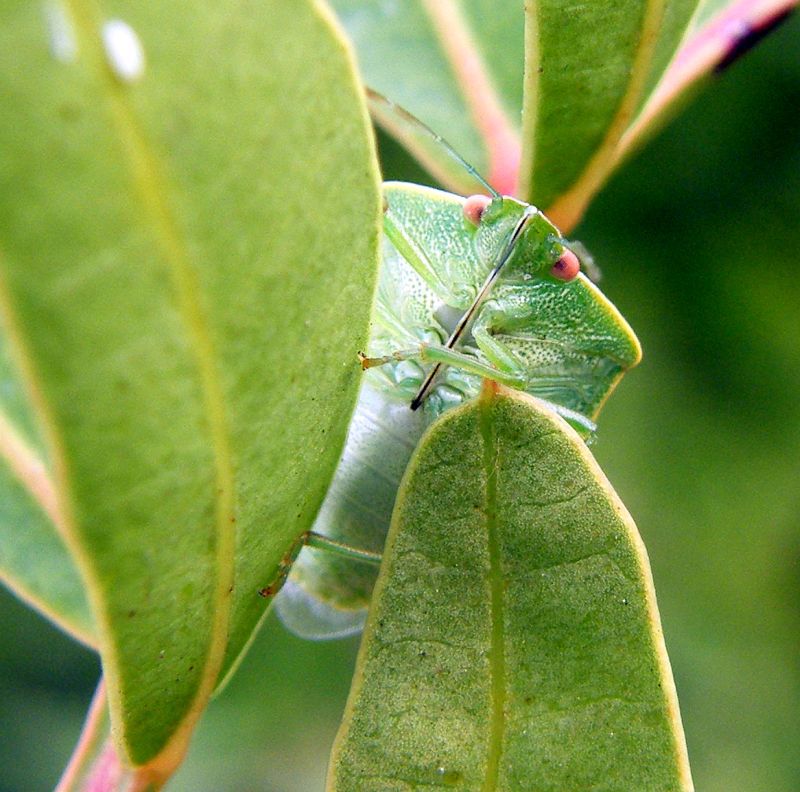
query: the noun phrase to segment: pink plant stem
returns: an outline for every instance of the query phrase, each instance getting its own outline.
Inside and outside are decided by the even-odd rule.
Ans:
[[[687,40],[680,49],[642,112],[620,141],[620,157],[629,150],[663,112],[697,81],[719,66],[748,33],[769,28],[770,24],[781,17],[798,4],[798,0],[738,0],[710,20]]]
[[[490,80],[487,69],[463,17],[454,0],[425,0],[424,4],[454,72],[476,126],[484,141],[489,161],[488,181],[499,193],[514,195],[517,189],[521,150],[519,135],[510,123],[502,107],[496,90]]]
[[[104,681],[101,677],[92,699],[80,737],[67,766],[54,792],[75,792],[81,789],[90,789],[95,792],[104,788],[96,785],[88,786],[92,783],[90,779],[98,763],[106,764],[107,760],[103,758],[108,749],[105,744],[102,753],[98,753],[99,745],[105,743],[108,727],[106,694]]]

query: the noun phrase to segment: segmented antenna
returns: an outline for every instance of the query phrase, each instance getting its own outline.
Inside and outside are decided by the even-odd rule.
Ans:
[[[444,138],[407,110],[381,94],[367,87],[366,92],[370,108],[374,107],[378,115],[382,111],[388,112],[399,118],[410,127],[422,133],[439,146],[472,177],[483,186],[493,199],[498,199],[502,197],[476,169],[461,156]]]

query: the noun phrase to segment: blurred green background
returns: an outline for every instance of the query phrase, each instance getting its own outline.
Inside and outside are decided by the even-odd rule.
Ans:
[[[640,368],[630,373],[603,413],[595,454],[637,522],[649,551],[697,788],[702,792],[800,790],[800,111],[800,16],[796,16],[708,87],[688,109],[619,173],[598,199],[576,235],[589,245],[604,273],[603,288],[637,329],[646,355]],[[327,756],[347,694],[357,641],[311,645],[291,637],[270,619],[230,687],[209,707],[186,763],[169,788],[175,790],[310,792],[322,789]],[[97,660],[3,590],[0,594],[0,791],[43,790],[53,787],[77,737],[98,673]],[[383,140],[387,177],[417,179],[396,147]]]

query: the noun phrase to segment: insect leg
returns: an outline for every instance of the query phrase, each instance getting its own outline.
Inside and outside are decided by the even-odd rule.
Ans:
[[[506,264],[511,257],[523,233],[533,217],[538,214],[538,210],[532,206],[527,206],[508,239],[498,259],[475,298],[473,302],[461,318],[444,346],[449,349],[454,348],[464,333],[473,322],[479,310],[487,298]],[[416,410],[422,403],[433,384],[442,361],[434,369],[429,373],[411,404],[411,409]]]
[[[418,347],[396,351],[388,355],[372,358],[360,355],[361,365],[365,369],[410,359],[446,365],[450,365],[469,373],[496,381],[509,386],[518,388],[524,385],[524,377],[512,372],[501,370],[481,362],[474,357],[454,350],[444,345],[428,344],[420,344]]]
[[[288,552],[280,561],[276,578],[266,586],[258,590],[259,596],[266,598],[273,596],[280,591],[287,579],[291,568],[303,547],[307,546],[331,552],[343,557],[362,562],[377,565],[381,563],[381,554],[361,549],[332,539],[313,531],[306,531],[295,541]]]
[[[282,558],[279,563],[276,576],[269,584],[258,590],[258,595],[264,598],[269,598],[278,593],[285,583],[292,567],[306,541],[309,532],[305,532],[298,537],[291,546],[289,550]]]
[[[473,337],[479,348],[491,362],[495,366],[502,370],[513,372],[520,372],[519,376],[524,385],[528,380],[521,372],[522,366],[517,357],[506,347],[496,339],[488,329],[485,322],[481,321],[472,328]]]
[[[379,565],[382,558],[381,554],[361,549],[327,537],[322,534],[313,531],[309,531],[306,536],[306,545],[314,548],[328,551],[340,556],[362,562]]]
[[[492,363],[500,369],[521,372],[522,366],[512,352],[497,340],[488,329],[491,324],[491,315],[481,317],[480,321],[472,329],[473,336],[480,349]],[[585,438],[592,438],[596,430],[596,424],[588,417],[581,413],[546,399],[541,399],[555,412],[563,418]],[[535,377],[528,373],[520,376],[523,381],[520,389],[529,391],[535,383]]]

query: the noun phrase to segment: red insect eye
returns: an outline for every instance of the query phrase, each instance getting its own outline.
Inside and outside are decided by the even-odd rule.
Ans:
[[[476,226],[480,223],[481,217],[491,202],[491,200],[488,196],[477,194],[466,198],[463,207],[463,213],[465,218],[471,223]]]
[[[553,266],[551,270],[551,275],[556,278],[565,281],[570,281],[576,278],[580,271],[580,262],[578,258],[572,251],[565,249],[559,259]]]

